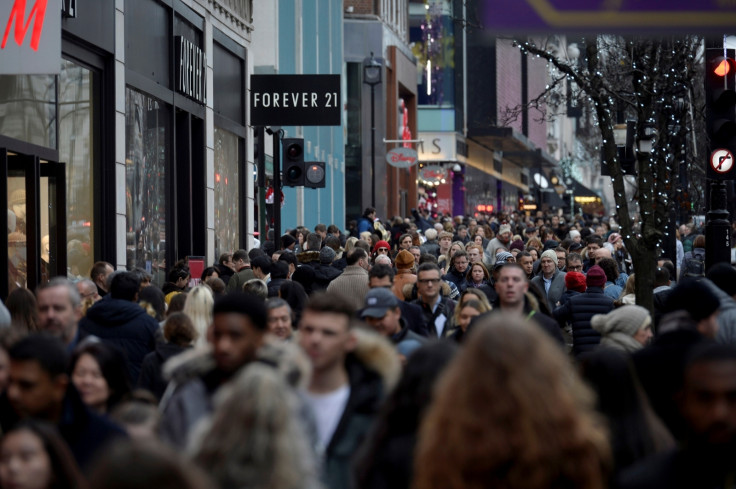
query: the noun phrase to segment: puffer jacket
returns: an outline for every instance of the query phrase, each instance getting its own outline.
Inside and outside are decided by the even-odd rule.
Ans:
[[[588,287],[586,292],[572,297],[564,304],[554,310],[553,315],[562,328],[569,322],[572,326],[573,338],[573,354],[577,356],[581,353],[595,349],[600,342],[601,338],[600,334],[591,327],[590,320],[595,314],[606,314],[614,308],[614,302],[612,298],[604,295],[602,287]]]

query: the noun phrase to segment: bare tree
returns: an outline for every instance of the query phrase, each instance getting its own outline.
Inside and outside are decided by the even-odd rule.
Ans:
[[[690,164],[691,177],[704,172],[701,162],[693,158],[693,154],[705,154],[696,147],[703,143],[692,134],[703,134],[702,38],[691,36],[652,39],[611,36],[598,36],[583,43],[581,60],[568,60],[544,43],[527,40],[516,40],[517,44],[523,53],[545,58],[562,76],[552,80],[551,87],[561,82],[562,77],[576,84],[594,114],[599,132],[602,155],[612,178],[617,218],[626,247],[632,257],[636,279],[636,303],[652,310],[654,273],[663,242],[668,237],[677,185],[678,164]],[[651,151],[636,150],[638,214],[626,197],[622,167],[614,135],[618,111],[636,122],[635,148],[639,148],[640,143],[651,143]]]

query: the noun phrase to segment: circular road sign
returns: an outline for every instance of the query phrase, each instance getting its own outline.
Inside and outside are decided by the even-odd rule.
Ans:
[[[710,155],[710,164],[712,169],[716,172],[722,174],[728,173],[733,167],[734,163],[734,159],[733,155],[729,150],[725,149],[717,149]]]

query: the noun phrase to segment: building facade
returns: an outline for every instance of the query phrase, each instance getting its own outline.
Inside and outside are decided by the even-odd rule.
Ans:
[[[62,20],[61,67],[56,75],[0,75],[0,163],[7,174],[1,192],[8,201],[7,225],[8,281],[4,296],[15,287],[34,287],[53,275],[87,276],[93,262],[107,260],[117,268],[144,268],[160,286],[170,265],[189,256],[201,256],[211,263],[220,252],[247,246],[252,237],[253,169],[247,162],[250,136],[247,128],[246,77],[249,70],[250,37],[253,30],[252,3],[248,0],[119,0],[113,1],[77,0],[73,11],[66,11]],[[62,15],[52,8],[45,15]]]

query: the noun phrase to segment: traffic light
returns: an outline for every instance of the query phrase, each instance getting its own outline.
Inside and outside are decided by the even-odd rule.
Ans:
[[[305,181],[304,186],[308,188],[325,188],[325,179],[326,175],[324,162],[307,162],[305,165]]]
[[[710,143],[709,155],[721,151],[725,154],[736,154],[736,62],[734,58],[735,51],[731,49],[725,51],[721,48],[708,48],[706,52],[706,72],[705,81],[706,103],[706,125]],[[733,178],[730,171],[724,172],[717,171],[718,165],[708,164],[708,178],[717,179],[729,179]]]
[[[285,138],[282,143],[283,151],[283,161],[282,182],[283,186],[296,187],[305,185],[304,141],[302,138]]]

